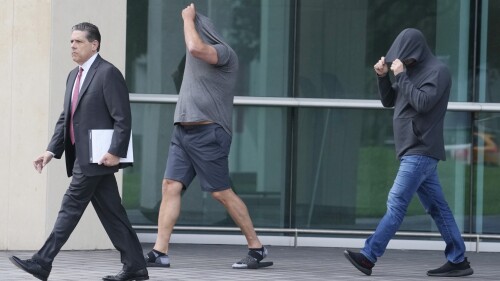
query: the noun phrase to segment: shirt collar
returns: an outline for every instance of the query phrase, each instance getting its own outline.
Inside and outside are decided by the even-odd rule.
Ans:
[[[88,72],[88,70],[91,66],[95,60],[97,56],[100,53],[96,53],[84,63],[81,65],[79,66],[84,69],[83,70]]]

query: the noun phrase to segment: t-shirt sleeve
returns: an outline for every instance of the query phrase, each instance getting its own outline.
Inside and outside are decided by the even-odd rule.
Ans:
[[[223,66],[229,63],[230,57],[230,49],[225,45],[221,44],[217,44],[212,46],[217,50],[218,62],[214,65],[219,66]]]

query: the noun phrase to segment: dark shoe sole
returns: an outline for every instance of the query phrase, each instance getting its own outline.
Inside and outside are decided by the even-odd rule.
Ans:
[[[372,274],[372,270],[370,269],[365,268],[360,265],[350,256],[348,251],[346,249],[344,252],[344,256],[345,256],[347,260],[349,260],[352,265],[354,266],[360,271],[365,274],[369,276]]]
[[[145,277],[140,277],[132,278],[121,280],[122,281],[138,281],[149,280],[149,276],[143,276]],[[107,277],[103,277],[102,280],[107,281],[115,281],[118,279],[113,279],[112,277],[108,278]]]
[[[261,262],[249,264],[247,264],[247,267],[233,267],[233,269],[256,269],[268,267],[273,265],[274,263],[271,261],[267,261],[265,262]]]
[[[169,268],[170,266],[170,264],[165,264],[155,263],[147,262],[146,265],[148,267],[156,267]]]
[[[38,279],[43,281],[47,281],[48,277],[43,276],[29,272],[23,265],[20,261],[20,259],[14,256],[10,257],[9,258],[9,259],[15,266],[32,275]]]
[[[438,277],[455,277],[468,276],[473,274],[473,269],[471,268],[467,268],[469,269],[459,270],[455,270],[447,272],[441,273],[431,273],[427,272],[428,277],[429,276]]]
[[[263,268],[271,266],[274,264],[272,261],[268,261],[264,262],[259,262],[258,264],[258,268]]]

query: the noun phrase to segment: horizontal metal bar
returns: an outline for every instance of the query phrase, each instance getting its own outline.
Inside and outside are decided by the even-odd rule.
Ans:
[[[343,235],[357,236],[362,235],[371,235],[373,231],[343,230],[308,229],[274,228],[255,228],[256,232],[279,233],[310,234],[320,234]],[[188,226],[175,226],[173,230],[186,231],[196,231],[203,232],[201,231],[218,232],[241,232],[240,228],[234,227],[210,227]],[[407,237],[441,237],[441,233],[431,232],[396,232],[396,236]],[[462,234],[462,237],[466,238],[483,239],[500,240],[500,235],[476,234]],[[134,225],[133,228],[137,230],[153,230],[157,231],[157,226]]]
[[[132,103],[176,103],[178,99],[178,95],[174,95],[154,94],[135,94],[131,93],[129,96]]]
[[[275,107],[304,107],[327,108],[339,108],[362,109],[386,109],[379,100],[353,99],[332,99],[300,98],[278,97],[259,97],[237,96],[234,99],[234,105],[268,106]],[[464,102],[448,102],[448,110],[453,111],[491,112],[500,112],[500,103],[486,103]],[[158,103],[175,104],[178,99],[178,95],[152,94],[140,94],[134,93],[129,95],[131,103]]]

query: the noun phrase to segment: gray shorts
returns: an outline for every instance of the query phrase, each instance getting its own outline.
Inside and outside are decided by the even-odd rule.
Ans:
[[[199,177],[200,184],[203,191],[211,192],[220,191],[230,188],[230,182],[228,164],[228,158],[232,137],[218,124],[213,123],[206,125],[192,125],[186,126],[178,124],[174,126],[174,129],[169,150],[164,178],[177,181],[182,183],[185,190],[188,187],[196,175]]]

